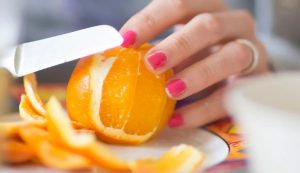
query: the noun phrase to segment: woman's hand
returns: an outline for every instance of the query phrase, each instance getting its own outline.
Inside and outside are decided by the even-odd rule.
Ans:
[[[268,71],[267,62],[267,56],[263,46],[257,38],[255,32],[255,22],[252,16],[246,11],[241,10],[237,11],[228,10],[228,9],[221,0],[155,0],[131,18],[120,30],[124,38],[123,46],[127,47],[132,46],[138,46],[152,39],[170,27],[181,24],[180,29],[175,32],[163,40],[150,50],[145,57],[145,63],[148,68],[155,73],[161,73],[173,67],[176,73],[169,81],[166,87],[167,94],[173,99],[180,100],[192,95],[222,81],[226,81],[234,76],[239,76],[253,63],[253,50],[248,46],[235,40],[241,38],[246,39],[253,43],[259,52],[259,62],[255,69],[251,71],[251,74],[263,73]],[[220,118],[226,115],[223,105],[223,96],[225,85],[205,98],[183,107],[177,109],[169,121],[169,127],[194,127],[202,125]]]

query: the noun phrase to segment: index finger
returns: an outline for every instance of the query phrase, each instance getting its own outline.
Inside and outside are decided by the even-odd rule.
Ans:
[[[224,9],[223,1],[219,0],[197,0],[199,1],[191,0],[153,0],[152,2],[139,12],[128,20],[121,29],[120,32],[124,38],[124,42],[122,46],[127,47],[131,46],[135,47],[140,45],[150,40],[168,28],[175,24],[179,23],[184,20],[188,20],[197,14],[203,12],[207,12],[220,11]]]

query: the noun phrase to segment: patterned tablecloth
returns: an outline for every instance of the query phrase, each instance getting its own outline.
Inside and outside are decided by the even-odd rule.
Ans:
[[[227,144],[229,148],[229,154],[226,160],[223,162],[206,170],[205,172],[210,173],[228,173],[232,172],[237,173],[243,173],[247,172],[246,169],[247,161],[246,163],[247,156],[245,152],[245,148],[246,148],[244,140],[243,140],[238,128],[235,124],[233,120],[229,118],[223,119],[205,126],[204,128],[209,131],[217,135],[223,139]],[[57,97],[65,105],[64,99],[65,101],[65,90],[66,86],[61,84],[52,84],[50,85],[43,85],[39,86],[39,94],[43,100],[47,100],[46,99],[53,95]],[[11,93],[13,100],[12,99],[13,107],[14,111],[17,111],[18,105],[20,100],[20,96],[25,90],[21,87],[16,86],[11,89]]]

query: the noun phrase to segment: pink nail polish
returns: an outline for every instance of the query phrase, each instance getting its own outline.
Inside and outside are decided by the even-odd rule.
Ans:
[[[157,52],[152,54],[147,58],[147,59],[149,63],[152,67],[155,70],[165,65],[167,61],[167,59],[165,53],[161,52]]]
[[[181,114],[177,114],[176,113],[169,119],[168,123],[168,126],[171,128],[173,128],[181,126],[184,122],[184,120]]]
[[[172,97],[176,97],[183,93],[186,88],[186,85],[183,80],[179,79],[177,79],[170,81],[167,85],[167,86],[166,90],[168,95]]]
[[[121,46],[125,47],[129,47],[131,46],[135,43],[137,34],[133,31],[130,30],[128,31],[123,34],[122,35],[122,36],[124,40]]]

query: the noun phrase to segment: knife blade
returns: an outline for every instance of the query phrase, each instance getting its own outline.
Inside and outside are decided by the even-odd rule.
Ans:
[[[44,69],[77,59],[113,48],[121,45],[123,41],[122,37],[117,30],[112,27],[108,25],[101,25],[81,30],[65,34],[49,38],[32,42],[25,43],[17,46],[11,49],[5,53],[0,58],[0,67],[3,67],[9,70],[14,76],[19,77]]]

